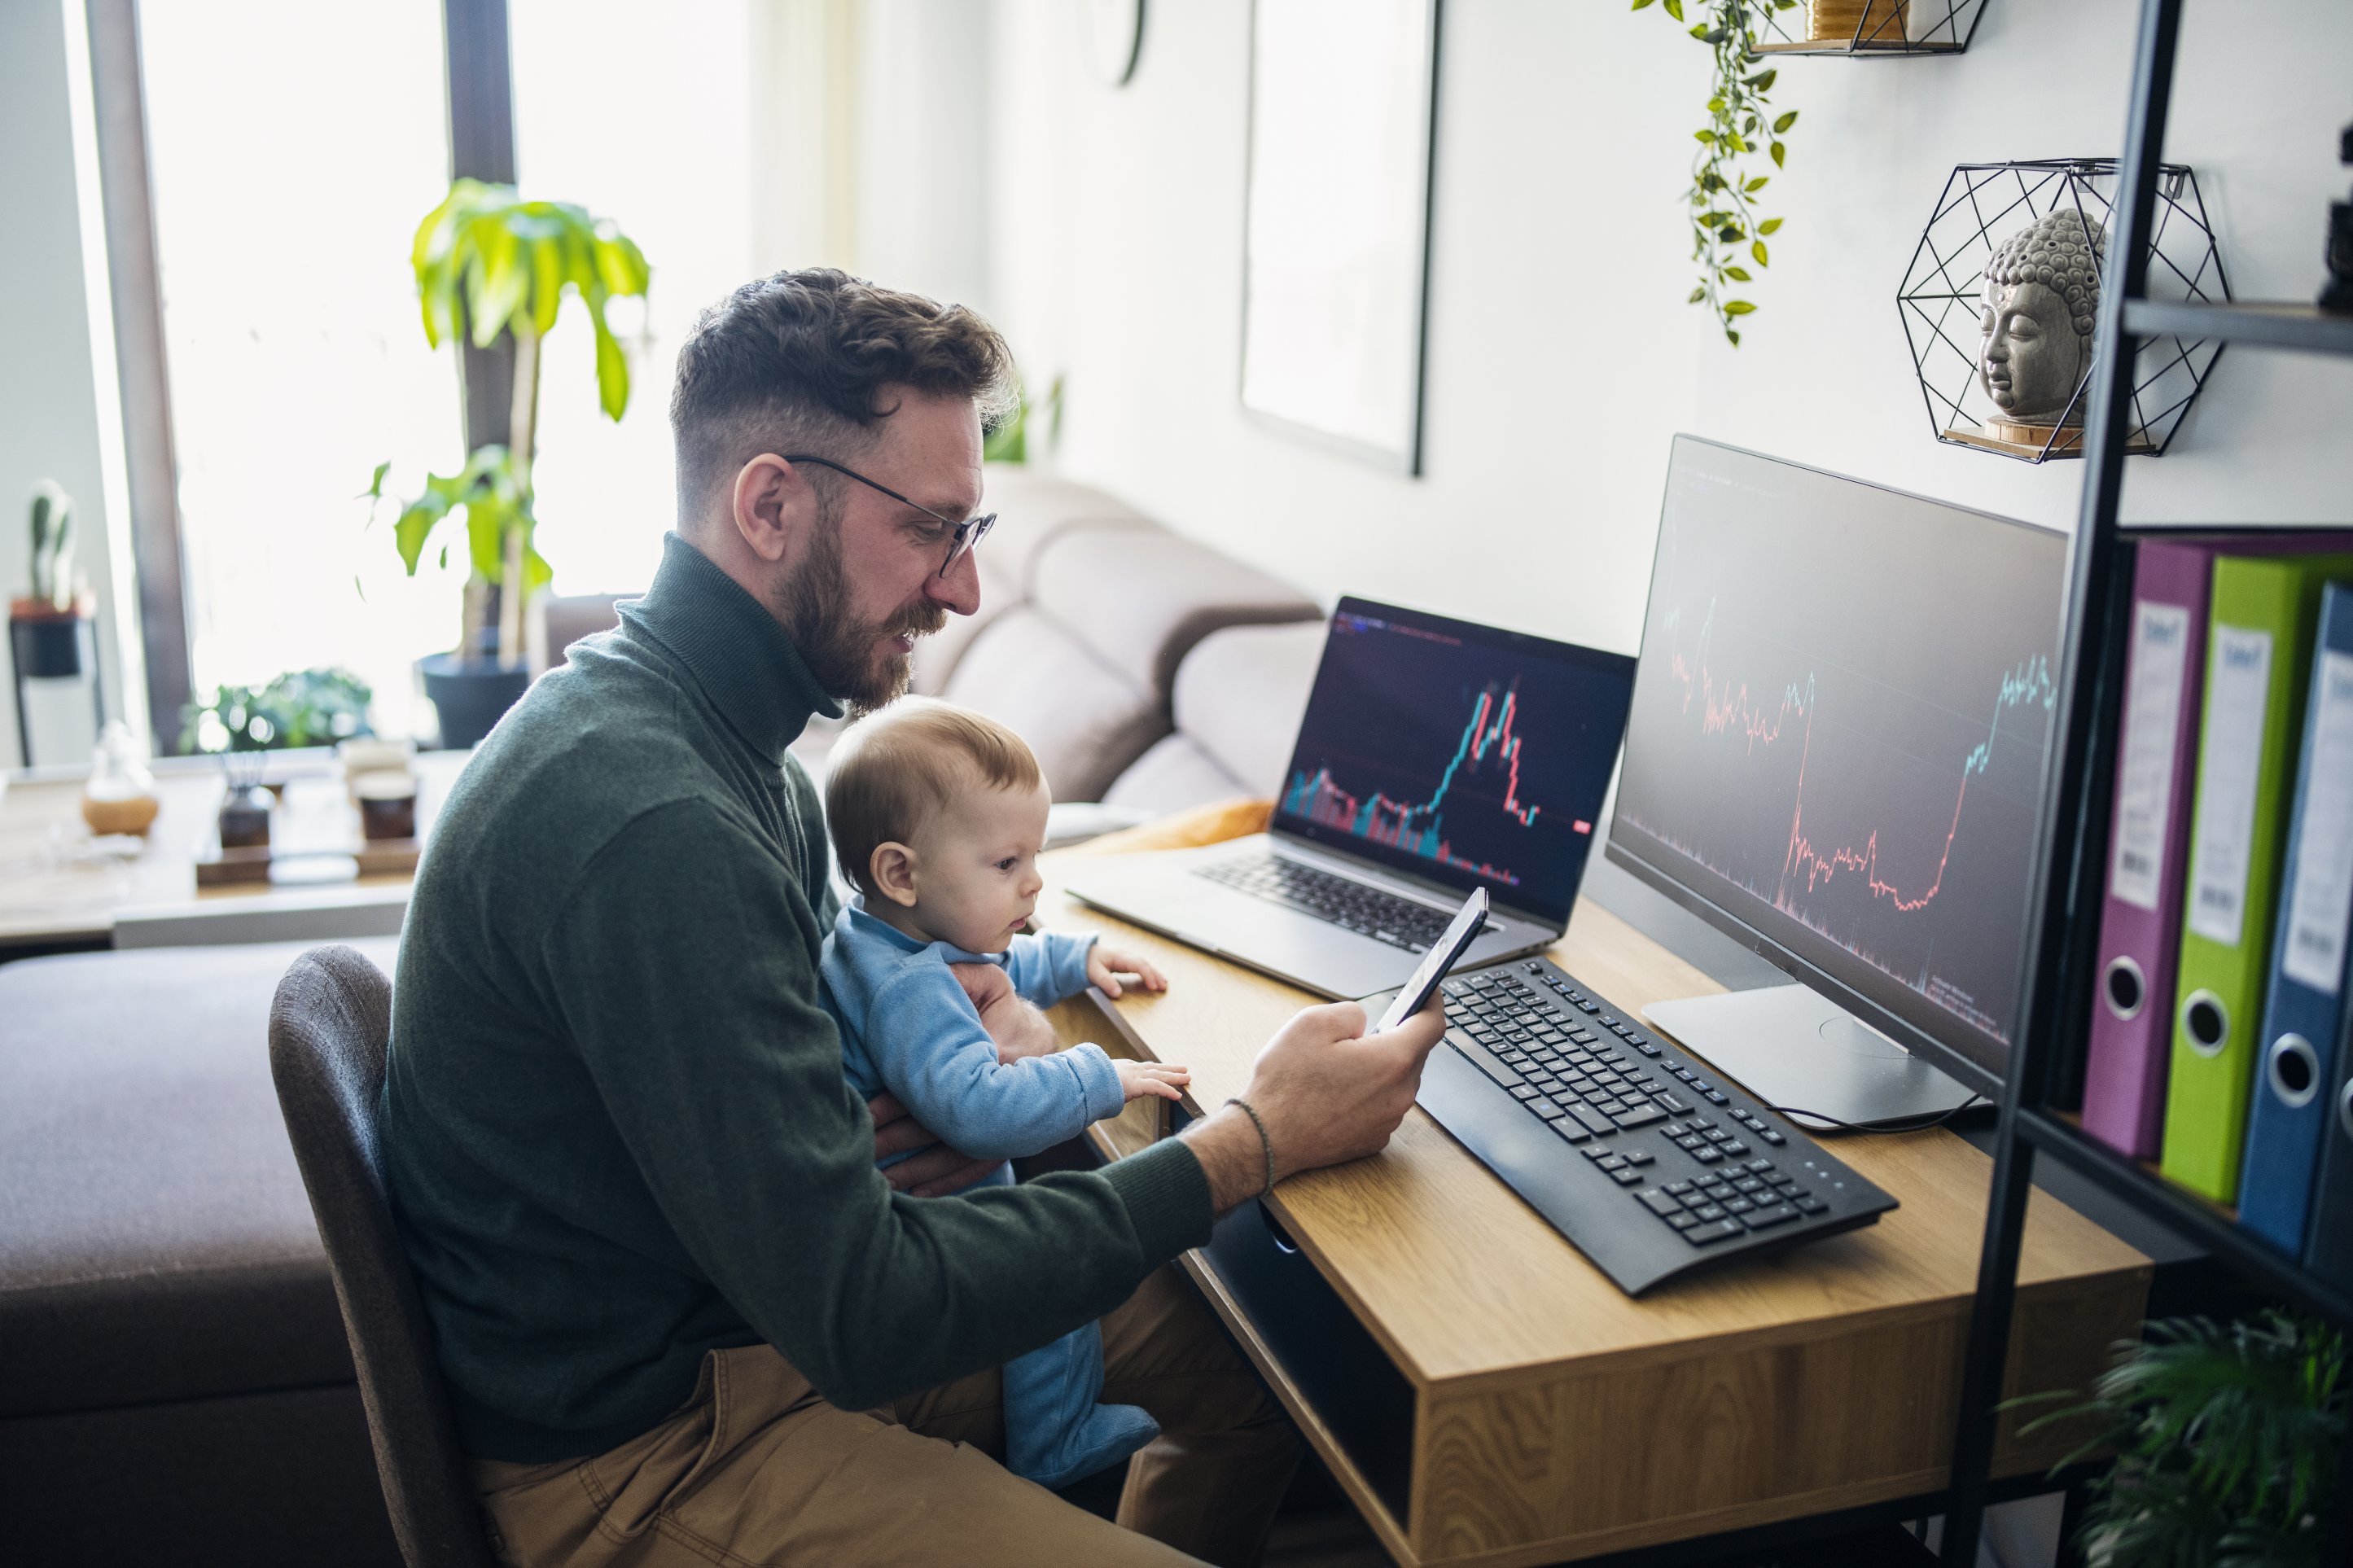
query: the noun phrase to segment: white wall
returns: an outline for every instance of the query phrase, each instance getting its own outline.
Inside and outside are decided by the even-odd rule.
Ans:
[[[103,420],[120,426],[111,357],[101,384],[94,362],[75,136],[88,140],[87,98],[73,101],[69,64],[87,80],[86,52],[69,47],[68,25],[81,26],[80,5],[52,0],[6,0],[0,4],[0,206],[9,241],[0,247],[0,596],[21,595],[30,585],[28,506],[34,485],[46,477],[60,483],[76,502],[76,564],[99,599],[100,658],[110,716],[121,717],[128,695],[136,716],[144,710],[143,691],[128,692],[115,611],[119,527],[111,500]],[[44,762],[81,761],[65,751],[83,742],[89,720],[35,728],[35,746]],[[0,766],[19,762],[13,680],[0,678]],[[132,679],[142,679],[135,658],[129,666]],[[14,671],[1,654],[0,671]]]
[[[1067,372],[1070,399],[1060,466],[1326,598],[1352,590],[1630,651],[1635,647],[1670,436],[1679,428],[2054,526],[2072,525],[2083,465],[2031,467],[1935,443],[1893,301],[1923,226],[1954,163],[2119,153],[2136,0],[1992,0],[1973,49],[1959,59],[1786,61],[1776,105],[1803,111],[1767,209],[1788,218],[1737,351],[1684,298],[1692,283],[1681,202],[1709,69],[1706,52],[1654,13],[1567,0],[1449,0],[1441,51],[1424,479],[1393,477],[1246,423],[1238,403],[1250,0],[1154,5],[1136,80],[1114,91],[1089,73],[1071,0],[997,0],[993,39],[995,166],[988,302],[1036,384]],[[2317,287],[2327,202],[2349,178],[2334,164],[2337,127],[2353,115],[2353,10],[2337,0],[2281,0],[2260,13],[2204,0],[2189,7],[2169,158],[2194,164],[2240,297],[2308,298]],[[2341,521],[2353,517],[2353,366],[2232,351],[2167,458],[2131,462],[2126,512],[2141,518]]]

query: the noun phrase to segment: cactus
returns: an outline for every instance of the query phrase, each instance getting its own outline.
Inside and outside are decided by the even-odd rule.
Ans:
[[[74,504],[70,497],[52,480],[44,480],[36,486],[30,508],[32,597],[61,612],[71,610],[74,605],[73,547],[72,532]]]

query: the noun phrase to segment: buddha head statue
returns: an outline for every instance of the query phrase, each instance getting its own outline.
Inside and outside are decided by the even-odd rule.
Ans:
[[[2019,423],[2050,425],[2058,423],[2091,369],[2105,241],[2105,228],[2070,205],[2055,209],[2000,244],[1986,268],[1978,376],[2001,417]]]

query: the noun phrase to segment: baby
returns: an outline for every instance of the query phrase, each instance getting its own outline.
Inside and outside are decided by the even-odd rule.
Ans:
[[[1093,1044],[1005,1061],[949,964],[999,963],[1022,998],[1047,1007],[1095,984],[1117,997],[1124,971],[1155,992],[1167,983],[1148,961],[1100,947],[1090,935],[1021,933],[1043,884],[1035,865],[1045,837],[1050,797],[1035,758],[1018,734],[987,718],[939,702],[908,699],[853,727],[829,758],[826,809],[839,863],[859,890],[826,942],[821,967],[828,1002],[840,1025],[846,1074],[861,1099],[890,1091],[946,1143],[976,1158],[1010,1159],[1059,1144],[1140,1096],[1179,1099],[1187,1069],[1113,1058]],[[1140,1407],[1103,1405],[1100,1331],[1091,1324],[1005,1365],[1003,1375],[1008,1468],[1049,1487],[1061,1487],[1126,1458],[1157,1436],[1157,1425]],[[1011,1169],[1003,1164],[976,1185],[1011,1184]]]

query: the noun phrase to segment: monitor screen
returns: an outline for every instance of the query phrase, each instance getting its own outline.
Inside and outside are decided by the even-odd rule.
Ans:
[[[1679,436],[1668,479],[1624,763],[1609,837],[1609,855],[1908,1046],[1927,1039],[1998,1078],[2020,1020],[2019,972],[2046,750],[2051,743],[2067,549],[2063,535]]]
[[[1343,598],[1335,613],[1274,816],[1277,827],[1461,889],[1485,886],[1496,901],[1562,922],[1575,900],[1632,698],[1634,660],[1619,655],[1353,598]]]

